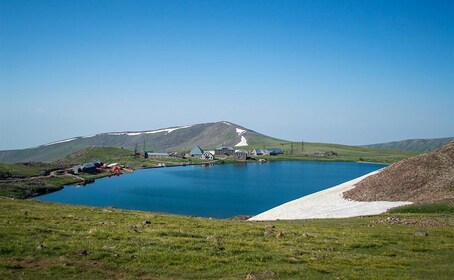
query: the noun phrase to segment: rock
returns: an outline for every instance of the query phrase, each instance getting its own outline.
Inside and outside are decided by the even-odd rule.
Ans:
[[[245,280],[257,280],[258,278],[253,274],[250,273],[246,275]]]
[[[35,248],[38,250],[42,250],[46,247],[42,244],[39,245]]]
[[[268,237],[272,235],[273,235],[273,231],[271,230],[266,230],[264,233],[264,237]]]
[[[205,239],[218,245],[220,245],[222,243],[222,239],[218,237],[214,236],[209,236]]]
[[[283,235],[282,231],[279,231],[276,235],[275,237],[278,238],[284,237],[284,233]]]
[[[275,229],[276,227],[272,224],[266,224],[265,227],[267,229]]]
[[[266,278],[271,278],[275,276],[276,274],[275,272],[268,270],[263,272],[263,277]]]
[[[133,228],[137,228],[137,227],[135,224],[131,224],[130,227]]]
[[[76,254],[84,256],[86,256],[90,254],[90,252],[86,250],[76,250],[75,253]]]
[[[28,216],[28,211],[24,211],[24,215],[27,216]]]
[[[414,232],[414,235],[417,236],[428,236],[428,233],[426,231],[420,230],[418,230]]]
[[[303,235],[303,237],[307,237],[305,238],[310,237],[310,234],[306,232],[304,232]]]
[[[147,220],[145,220],[144,222],[143,220],[143,225],[151,224],[151,221]]]

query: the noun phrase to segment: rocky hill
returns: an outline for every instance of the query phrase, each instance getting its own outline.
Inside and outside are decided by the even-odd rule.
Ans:
[[[364,147],[374,148],[378,149],[395,150],[409,151],[422,153],[432,151],[441,147],[445,145],[454,140],[454,137],[449,137],[445,138],[423,139],[412,139],[400,141],[396,141],[376,144],[366,145]]]
[[[378,174],[368,177],[362,181],[353,189],[343,194],[345,198],[361,201],[409,201],[417,203],[446,203],[454,205],[454,140],[441,148],[429,153],[424,154],[400,161],[386,168]]]
[[[72,153],[88,147],[123,147],[129,149],[134,149],[137,143],[138,148],[142,151],[144,144],[146,150],[161,151],[187,151],[197,144],[202,147],[207,148],[213,148],[222,144],[231,146],[242,147],[250,145],[271,145],[287,141],[270,137],[256,132],[230,122],[222,121],[221,122],[207,123],[167,128],[144,131],[109,132],[88,136],[83,136],[57,141],[36,147],[27,149],[16,150],[0,151],[0,162],[23,162],[34,161],[49,162],[66,156]]]

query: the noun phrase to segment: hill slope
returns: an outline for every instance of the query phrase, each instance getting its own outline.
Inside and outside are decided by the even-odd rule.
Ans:
[[[355,188],[345,193],[344,196],[349,199],[364,201],[409,201],[417,203],[445,203],[454,204],[454,140],[445,146],[435,151],[400,161],[394,164],[375,175],[369,177],[357,184]]]
[[[448,137],[446,138],[424,139],[412,139],[400,141],[396,141],[369,145],[364,145],[364,147],[368,147],[373,148],[391,150],[397,150],[410,151],[422,153],[432,151],[441,147],[445,145],[454,140],[454,137]]]
[[[222,144],[232,146],[255,145],[271,145],[287,141],[270,137],[229,122],[220,122],[199,124],[161,129],[146,131],[137,131],[115,132],[103,133],[90,136],[76,137],[55,142],[28,149],[0,151],[0,162],[19,162],[36,161],[49,162],[63,157],[87,147],[121,147],[133,149],[137,143],[139,149],[143,149],[144,142],[146,150],[161,151],[187,151],[197,144],[205,148],[213,148]]]

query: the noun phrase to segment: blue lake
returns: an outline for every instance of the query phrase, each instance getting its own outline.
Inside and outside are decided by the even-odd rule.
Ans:
[[[244,164],[231,164],[204,166],[192,166],[150,169],[138,170],[131,174],[127,174],[116,177],[98,179],[93,183],[83,187],[68,186],[60,191],[38,197],[33,199],[44,201],[105,207],[114,206],[119,208],[219,218],[226,218],[238,215],[254,215],[289,201],[336,185],[384,167],[384,165],[346,162],[316,162],[283,161],[261,164],[256,163]]]

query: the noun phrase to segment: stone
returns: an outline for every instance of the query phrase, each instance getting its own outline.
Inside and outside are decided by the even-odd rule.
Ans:
[[[283,235],[282,231],[280,231],[276,234],[276,238],[279,238],[284,237],[284,233]]]
[[[245,280],[257,280],[258,278],[253,274],[250,273],[246,275]]]
[[[263,273],[263,277],[266,278],[271,278],[275,276],[276,274],[276,273],[270,270],[265,271]]]
[[[90,254],[90,252],[86,250],[76,250],[75,253],[76,254],[84,256],[86,256]]]
[[[206,239],[206,240],[214,243],[218,245],[222,243],[222,239],[218,237],[214,236],[208,236]]]
[[[151,221],[147,220],[145,220],[144,222],[143,220],[143,225],[151,224]]]
[[[38,250],[42,250],[46,247],[42,244],[39,245],[35,248]]]
[[[414,232],[414,235],[417,236],[428,236],[428,233],[426,231],[420,230],[418,230]]]
[[[269,230],[266,230],[264,233],[264,237],[268,237],[272,235],[273,235],[273,231]]]

